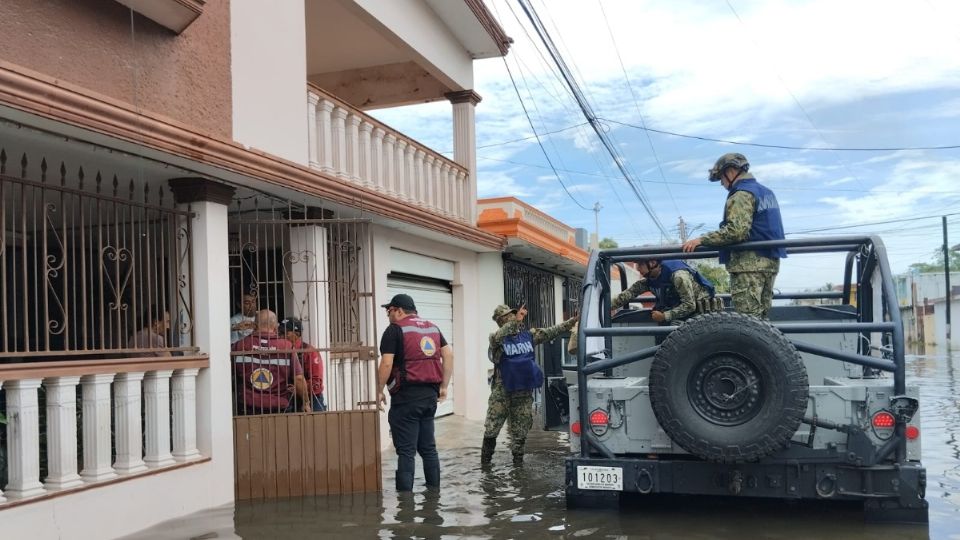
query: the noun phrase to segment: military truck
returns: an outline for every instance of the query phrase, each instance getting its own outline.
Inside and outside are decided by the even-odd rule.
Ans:
[[[926,475],[922,465],[918,388],[906,385],[903,327],[884,245],[876,235],[843,237],[754,242],[731,246],[734,251],[785,246],[788,254],[780,273],[793,261],[804,259],[805,265],[831,259],[844,266],[842,290],[775,295],[775,299],[793,299],[790,306],[776,301],[768,321],[736,313],[729,306],[697,315],[678,325],[657,324],[639,303],[611,315],[611,276],[618,265],[646,259],[697,259],[718,257],[716,251],[681,252],[679,245],[593,251],[584,280],[576,365],[567,366],[571,455],[565,460],[566,497],[569,507],[614,504],[624,492],[644,495],[673,494],[850,501],[862,502],[867,518],[872,521],[927,522]]]

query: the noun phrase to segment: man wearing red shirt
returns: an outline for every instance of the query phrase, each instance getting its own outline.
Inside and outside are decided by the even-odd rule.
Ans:
[[[302,340],[303,325],[299,318],[287,318],[280,322],[280,336],[291,342],[294,349],[298,351],[303,365],[304,375],[310,392],[312,396],[312,412],[321,412],[327,409],[323,395],[324,385],[323,381],[324,373],[323,360],[318,350]]]
[[[236,415],[273,414],[290,412],[293,403],[291,389],[295,390],[304,412],[310,412],[311,404],[302,366],[292,343],[277,334],[278,323],[276,315],[270,310],[258,311],[255,319],[256,331],[232,345],[235,384]]]

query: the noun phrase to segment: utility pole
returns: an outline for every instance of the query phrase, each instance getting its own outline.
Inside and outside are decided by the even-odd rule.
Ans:
[[[687,233],[686,224],[683,218],[680,215],[678,226],[679,234],[681,243],[685,243],[687,240]]]
[[[600,240],[599,233],[599,213],[602,208],[599,202],[596,202],[593,208],[595,215],[595,229],[593,241],[591,247],[595,250],[599,249],[599,244]]]
[[[949,257],[950,253],[948,239],[947,216],[942,216],[943,242],[944,265],[946,294],[945,293],[946,305],[945,317],[946,323],[946,332],[947,346],[950,347],[951,337],[951,314],[952,294],[950,280],[950,266]]]

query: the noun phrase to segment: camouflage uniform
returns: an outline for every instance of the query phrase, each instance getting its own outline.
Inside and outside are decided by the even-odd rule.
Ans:
[[[523,329],[523,324],[515,319],[507,322],[489,336],[489,348],[491,359],[495,366],[485,423],[484,444],[482,460],[487,463],[492,457],[496,439],[505,421],[508,423],[508,432],[511,450],[515,463],[522,462],[525,440],[533,422],[533,392],[528,390],[513,392],[505,392],[498,366],[503,353],[501,345],[504,337],[518,334]],[[535,345],[551,341],[572,328],[577,319],[571,318],[557,325],[546,328],[535,328],[529,329]]]
[[[697,313],[698,302],[711,298],[710,292],[700,285],[691,273],[685,270],[680,270],[673,273],[671,277],[671,282],[681,298],[682,303],[663,312],[666,322],[679,322]],[[622,292],[612,300],[611,308],[615,310],[623,307],[641,294],[650,290],[646,280],[642,279],[635,282],[626,290]]]
[[[753,251],[732,251],[726,267],[730,275],[732,303],[736,311],[766,319],[772,304],[774,283],[780,266],[780,260],[762,256]],[[728,197],[725,207],[724,216],[725,224],[718,230],[701,236],[701,245],[718,247],[747,241],[749,237],[756,205],[755,196],[745,191],[737,191]],[[736,180],[754,179],[752,174],[742,172]]]

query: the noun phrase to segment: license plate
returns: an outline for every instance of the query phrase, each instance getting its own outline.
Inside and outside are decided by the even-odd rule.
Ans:
[[[623,491],[623,472],[621,467],[581,466],[577,466],[577,489]]]

